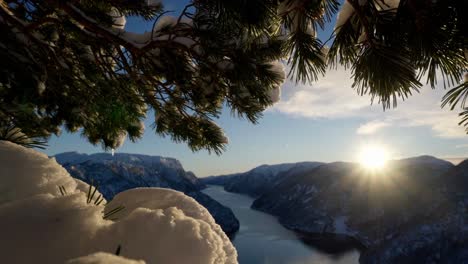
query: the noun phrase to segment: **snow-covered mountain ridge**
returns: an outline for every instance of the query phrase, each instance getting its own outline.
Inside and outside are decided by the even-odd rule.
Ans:
[[[182,165],[177,159],[165,157],[139,154],[123,153],[116,153],[113,155],[109,153],[102,153],[86,154],[75,152],[64,152],[54,156],[57,162],[64,164],[65,163],[75,163],[73,164],[81,163],[87,161],[91,161],[95,163],[102,162],[102,163],[111,162],[123,162],[135,164],[139,164],[149,166],[158,164],[162,164],[168,167],[179,169],[183,169]]]

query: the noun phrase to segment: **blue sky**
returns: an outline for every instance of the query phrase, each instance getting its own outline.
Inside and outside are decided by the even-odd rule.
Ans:
[[[370,97],[360,97],[351,87],[350,73],[340,68],[329,72],[326,76],[311,84],[301,85],[288,81],[283,85],[281,101],[265,112],[264,116],[257,125],[231,116],[229,109],[225,109],[221,117],[217,122],[224,130],[229,139],[227,150],[220,156],[209,154],[205,151],[193,152],[183,143],[177,144],[166,138],[159,137],[150,128],[153,121],[149,118],[145,122],[147,129],[143,138],[135,143],[128,141],[116,151],[173,157],[179,159],[187,170],[192,170],[199,176],[214,175],[244,171],[262,164],[305,161],[357,161],[357,155],[362,147],[369,144],[378,144],[384,146],[393,158],[399,158],[427,154],[445,158],[457,158],[468,157],[468,137],[457,124],[459,120],[457,113],[440,108],[440,100],[446,91],[441,87],[435,90],[423,86],[421,92],[400,103],[397,108],[383,112],[379,104],[370,105]],[[67,151],[76,151],[84,153],[103,152],[99,146],[93,146],[78,134],[64,133],[59,137],[52,137],[45,153],[52,155]],[[138,19],[127,18],[126,30],[136,32],[150,30],[152,24]],[[320,39],[325,40],[329,38],[334,24],[330,23],[324,31],[317,33]],[[165,7],[169,10],[179,10],[185,1],[169,1]]]

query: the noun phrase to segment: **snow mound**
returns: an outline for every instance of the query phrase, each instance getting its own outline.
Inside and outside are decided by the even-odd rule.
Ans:
[[[120,241],[122,248],[124,255],[134,258],[143,257],[146,261],[165,259],[164,263],[236,263],[237,253],[229,240],[209,212],[192,198],[174,190],[159,188],[138,188],[128,190],[116,195],[106,207],[106,212],[123,204],[126,209],[113,215],[120,220],[121,225],[113,225],[104,236],[107,241],[111,234],[115,234],[111,240]],[[150,236],[155,236],[158,240],[157,247],[152,246],[148,247],[146,244]]]
[[[68,193],[76,192],[77,185],[77,181],[70,177],[67,171],[56,162],[55,159],[49,159],[47,155],[6,141],[0,141],[0,173],[1,177],[0,182],[0,205],[7,202],[28,198],[40,194],[49,194],[53,196],[60,195],[59,186],[63,186]]]
[[[230,241],[205,208],[183,193],[167,189],[153,188],[133,189],[119,194],[108,204],[95,205],[92,201],[87,203],[87,194],[89,187],[86,183],[75,180],[54,160],[39,152],[0,140],[0,230],[1,234],[0,248],[9,254],[2,254],[3,263],[63,263],[67,260],[72,259],[70,263],[143,263],[121,259],[114,261],[110,255],[96,254],[79,258],[99,251],[113,253],[120,246],[120,255],[127,258],[144,260],[148,263],[198,263],[202,264],[237,263],[237,253]],[[103,218],[104,214],[119,206],[124,206],[124,210],[111,216],[114,221]],[[59,186],[63,186],[67,193],[60,192]],[[94,197],[100,196],[98,191]]]
[[[140,261],[133,260],[126,258],[107,253],[102,252],[98,252],[87,256],[81,257],[67,261],[66,264],[145,264],[146,262],[140,260]]]

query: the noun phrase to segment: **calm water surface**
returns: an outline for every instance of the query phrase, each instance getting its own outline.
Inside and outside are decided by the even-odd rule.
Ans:
[[[203,192],[224,205],[231,208],[240,222],[240,229],[234,238],[233,243],[237,250],[239,255],[238,259],[240,264],[346,264],[358,264],[359,254],[358,250],[353,250],[340,254],[328,254],[317,250],[301,242],[297,237],[295,233],[286,229],[280,225],[275,217],[258,211],[252,210],[250,207],[254,199],[244,195],[226,192],[221,186],[208,186]]]

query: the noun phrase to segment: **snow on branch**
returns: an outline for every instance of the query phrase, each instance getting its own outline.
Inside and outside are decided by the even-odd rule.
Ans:
[[[286,77],[284,65],[279,61],[274,61],[270,63],[271,67],[270,70],[276,74],[279,77],[280,81],[276,84],[272,90],[270,90],[268,95],[272,103],[276,103],[280,101],[281,95],[281,87]]]
[[[334,30],[338,32],[343,25],[349,20],[354,13],[355,11],[354,7],[346,0],[345,0],[341,9],[338,14],[334,29]]]
[[[117,16],[114,20],[115,25],[111,28],[108,28],[100,25],[93,19],[89,17],[73,4],[68,3],[63,6],[64,11],[80,24],[88,31],[92,33],[114,41],[120,45],[133,52],[139,53],[158,46],[159,45],[165,46],[169,43],[176,47],[181,47],[185,49],[189,49],[193,52],[192,48],[196,43],[197,41],[187,36],[179,36],[176,34],[166,33],[162,33],[166,28],[180,25],[185,31],[190,30],[191,22],[186,19],[180,20],[170,16],[162,16],[157,22],[152,32],[137,33],[124,31],[125,18],[121,16]]]

